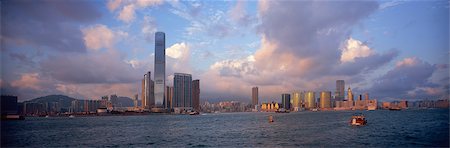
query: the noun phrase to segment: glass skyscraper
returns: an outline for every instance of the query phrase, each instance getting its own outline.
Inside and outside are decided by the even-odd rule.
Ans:
[[[192,104],[193,104],[192,99],[192,76],[189,74],[179,73],[175,73],[174,76],[174,90],[173,99],[174,99],[173,103],[173,107],[193,107]]]
[[[154,75],[155,85],[154,89],[155,97],[155,107],[160,108],[164,108],[166,107],[165,102],[165,55],[165,33],[163,32],[156,32],[155,35],[155,58]]]
[[[343,80],[337,80],[336,83],[335,99],[335,101],[343,101],[345,98],[345,81]]]

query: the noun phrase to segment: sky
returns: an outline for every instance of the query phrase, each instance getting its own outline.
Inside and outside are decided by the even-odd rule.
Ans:
[[[0,84],[1,94],[17,95],[20,102],[47,95],[61,94],[81,99],[99,99],[103,96],[114,94],[131,97],[140,92],[141,80],[146,72],[154,70],[154,32],[161,31],[166,33],[166,85],[173,86],[173,73],[190,73],[194,79],[200,79],[201,101],[212,100],[234,100],[250,102],[252,87],[258,86],[260,102],[279,100],[282,93],[291,93],[295,91],[335,91],[336,80],[345,80],[346,88],[351,87],[355,94],[369,93],[370,98],[384,101],[434,99],[449,99],[449,1],[304,1],[282,0],[237,1],[121,0],[78,0],[57,1],[53,0],[7,0],[1,2],[1,75]]]

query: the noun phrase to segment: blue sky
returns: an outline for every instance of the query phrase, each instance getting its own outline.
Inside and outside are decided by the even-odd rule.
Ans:
[[[83,99],[98,99],[104,95],[116,94],[130,97],[139,92],[140,80],[146,71],[153,71],[154,32],[161,31],[166,33],[167,76],[168,86],[172,83],[173,72],[191,73],[194,79],[201,79],[201,100],[213,99],[250,101],[251,87],[258,86],[261,100],[267,101],[279,99],[282,93],[291,93],[295,91],[335,91],[335,80],[343,79],[358,95],[368,91],[372,98],[387,100],[448,99],[449,85],[448,65],[449,47],[449,1],[264,1],[201,1],[123,0],[99,1],[39,1],[2,1],[2,40],[1,55],[2,61],[1,86],[2,94],[18,95],[20,100],[27,100],[44,95],[61,94]]]

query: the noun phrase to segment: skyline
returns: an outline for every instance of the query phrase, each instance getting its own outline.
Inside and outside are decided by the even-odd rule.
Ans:
[[[389,101],[394,99],[417,100],[428,98],[438,98],[449,93],[448,58],[449,54],[448,35],[449,1],[417,2],[391,1],[337,2],[313,1],[232,1],[226,2],[188,1],[114,1],[68,1],[64,2],[50,1],[12,1],[2,2],[2,41],[1,56],[2,60],[1,87],[2,94],[18,95],[21,101],[28,100],[45,95],[62,94],[79,98],[100,99],[102,95],[117,94],[124,96],[133,96],[141,91],[142,74],[154,70],[155,32],[160,31],[166,33],[166,84],[172,84],[174,73],[188,73],[202,81],[200,99],[218,98],[245,101],[251,101],[251,88],[255,86],[259,88],[259,102],[268,102],[284,93],[291,93],[296,90],[301,91],[335,91],[336,80],[345,80],[345,90],[349,87],[358,95],[367,92],[374,98]]]

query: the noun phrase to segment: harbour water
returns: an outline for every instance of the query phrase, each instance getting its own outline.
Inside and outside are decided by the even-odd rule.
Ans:
[[[407,146],[418,147],[424,147],[449,146],[449,109],[428,109],[426,110],[414,110],[392,111],[385,110],[369,111],[308,112],[276,113],[232,113],[204,114],[195,116],[185,115],[157,115],[135,116],[113,116],[79,117],[72,118],[64,117],[55,117],[45,118],[41,117],[29,118],[23,121],[1,121],[1,141],[2,147],[99,147],[107,146],[116,147],[220,147],[225,146],[230,147],[297,147],[301,146],[312,147],[348,147],[352,146],[363,147],[403,147]],[[349,119],[355,113],[363,113],[368,121],[366,126],[357,127],[348,125]],[[268,115],[272,115],[275,122],[268,123]]]

